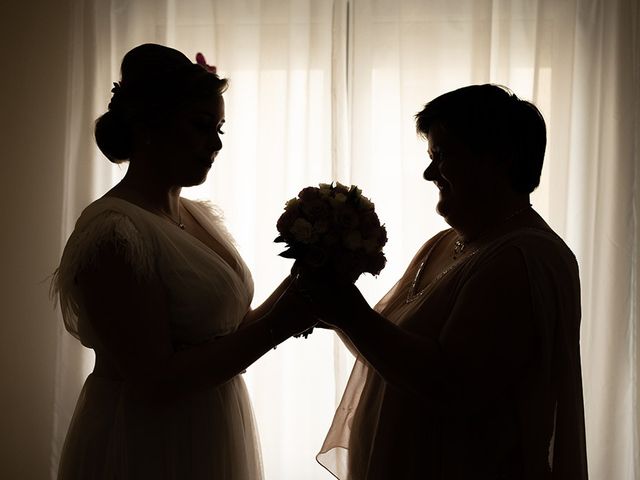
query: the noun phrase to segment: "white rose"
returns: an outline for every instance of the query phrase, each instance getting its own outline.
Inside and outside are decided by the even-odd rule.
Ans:
[[[285,205],[285,209],[295,208],[296,207],[301,203],[299,199],[296,197],[287,201]]]
[[[366,196],[361,196],[359,205],[361,210],[372,210],[374,209],[374,205],[369,198],[365,197]]]
[[[304,218],[297,218],[291,227],[290,231],[293,235],[295,240],[304,243],[311,243],[314,236],[313,225]]]
[[[340,206],[345,204],[347,200],[347,196],[345,194],[341,193],[337,193],[334,197],[330,199],[330,203],[332,207],[336,208]]]
[[[373,238],[370,238],[363,240],[362,244],[365,250],[368,254],[375,252],[378,248],[378,243],[377,239]]]
[[[318,233],[319,234],[323,234],[327,232],[329,228],[329,223],[326,219],[322,219],[315,222],[314,221],[313,228],[314,232]]]
[[[324,198],[329,197],[331,196],[332,186],[331,184],[321,183],[319,185],[319,192],[320,196]]]
[[[362,237],[359,231],[356,230],[348,233],[345,237],[343,241],[344,246],[348,249],[353,251],[358,249],[362,247],[363,242],[362,241]]]

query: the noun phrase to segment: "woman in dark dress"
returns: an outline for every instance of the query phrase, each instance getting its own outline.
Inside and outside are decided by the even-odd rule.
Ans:
[[[573,253],[531,206],[529,195],[539,183],[546,142],[545,122],[537,108],[498,85],[481,85],[462,88],[434,99],[416,117],[418,131],[427,138],[431,161],[423,176],[440,190],[437,209],[451,227],[428,240],[415,256],[402,278],[372,310],[354,286],[325,282],[305,275],[300,281],[321,318],[334,327],[358,358],[318,460],[340,479],[358,480],[391,479],[501,480],[587,479],[587,472],[579,343],[580,295],[578,268]]]

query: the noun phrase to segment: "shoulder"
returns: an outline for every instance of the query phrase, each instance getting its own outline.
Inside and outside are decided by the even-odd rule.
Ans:
[[[75,227],[66,244],[60,264],[60,271],[77,272],[96,263],[101,255],[105,254],[109,255],[115,252],[125,258],[138,274],[146,276],[152,269],[155,247],[155,243],[144,212],[140,207],[115,197],[104,197],[95,201],[85,208],[76,223]]]
[[[148,221],[145,217],[149,215],[139,207],[126,201],[112,197],[103,197],[89,205],[82,213],[78,219],[75,227],[70,238],[70,242],[98,245],[104,243],[127,243],[133,246],[149,240],[148,235]]]
[[[99,275],[105,273],[105,269],[120,265],[126,270],[126,275],[139,280],[149,280],[155,278],[155,261],[157,257],[154,243],[143,224],[145,220],[141,212],[136,211],[136,207],[128,202],[110,197],[103,197],[86,207],[76,222],[75,227],[66,244],[58,267],[52,276],[51,287],[51,295],[58,298],[65,324],[69,332],[80,339],[78,314],[80,290],[85,291],[78,282],[79,277],[91,271]]]
[[[557,273],[561,270],[576,276],[578,275],[578,264],[575,255],[560,236],[550,229],[525,228],[515,232],[505,240],[503,248],[509,248],[518,250],[521,254],[525,263],[530,267],[535,266],[542,269],[551,270]]]
[[[517,251],[527,261],[559,263],[577,266],[575,255],[562,239],[553,230],[527,227],[522,227],[507,233],[485,245],[479,249],[478,262],[492,262],[498,257],[509,255],[513,256]]]
[[[118,223],[118,221],[131,224],[138,224],[142,223],[142,219],[150,214],[140,207],[126,200],[116,197],[106,196],[98,199],[87,206],[82,212],[75,225],[74,232],[81,231],[90,225],[98,223]]]
[[[498,285],[498,277],[503,280],[502,288],[508,290],[517,285],[523,286],[527,285],[530,292],[550,298],[554,297],[579,298],[580,283],[578,266],[575,256],[563,240],[550,229],[523,228],[514,231],[494,241],[477,254],[476,258],[468,267],[469,276],[486,283],[488,288]]]

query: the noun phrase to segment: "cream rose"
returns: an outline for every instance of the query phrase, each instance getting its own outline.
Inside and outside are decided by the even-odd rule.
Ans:
[[[304,243],[311,243],[314,239],[315,235],[314,234],[313,226],[310,222],[303,218],[297,218],[293,224],[290,230],[291,234],[294,236],[295,240]]]

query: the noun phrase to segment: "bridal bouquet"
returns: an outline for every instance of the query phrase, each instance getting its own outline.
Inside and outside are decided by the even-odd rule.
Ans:
[[[379,274],[385,265],[386,259],[382,250],[387,241],[387,235],[385,227],[381,225],[372,203],[357,186],[348,187],[339,183],[333,184],[320,183],[318,187],[305,187],[297,196],[286,203],[285,210],[277,222],[278,237],[274,241],[287,244],[280,256],[297,260],[302,268],[321,271],[335,277],[354,283],[362,273]]]

